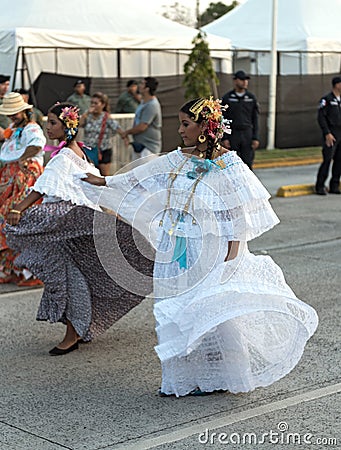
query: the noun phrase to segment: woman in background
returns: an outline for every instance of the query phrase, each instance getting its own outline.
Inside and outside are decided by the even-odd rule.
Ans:
[[[4,130],[5,140],[0,150],[0,160],[3,166],[0,170],[0,284],[13,282],[20,286],[41,286],[42,282],[34,277],[27,269],[18,269],[13,262],[18,253],[9,248],[3,230],[5,223],[5,219],[11,209],[27,195],[29,191],[43,171],[43,149],[46,139],[40,126],[32,120],[32,105],[26,103],[19,93],[10,92],[6,94],[0,107],[0,113],[9,117],[11,121],[10,127]]]
[[[123,131],[116,120],[110,118],[110,109],[107,95],[100,92],[96,92],[92,96],[89,110],[81,116],[79,126],[84,128],[84,143],[93,150],[88,155],[93,161],[103,176],[110,175],[110,165],[112,161],[113,152],[112,147],[112,137],[118,133],[125,141],[127,146],[128,144],[127,140],[123,135]]]

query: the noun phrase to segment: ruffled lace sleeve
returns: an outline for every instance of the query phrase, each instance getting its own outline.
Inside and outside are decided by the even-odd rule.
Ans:
[[[205,163],[202,159],[198,165],[198,158],[187,158],[179,149],[168,156],[173,168],[173,172],[182,167],[173,186],[174,190],[169,203],[172,213],[164,215],[163,226],[167,233],[172,229],[172,234],[199,237],[206,234],[212,234],[226,237],[231,241],[250,241],[275,226],[279,221],[269,202],[270,194],[251,170],[243,162],[234,151],[228,152],[207,165],[208,171],[202,178],[195,189],[195,194],[190,204],[189,211],[175,227],[171,226],[182,213],[196,179],[200,173],[200,169]]]
[[[218,159],[210,171],[197,186],[189,212],[173,231],[176,234],[184,234],[191,237],[198,237],[203,234],[215,234],[221,236],[227,236],[229,240],[248,241],[258,236],[276,225],[279,221],[269,202],[270,195],[257,178],[234,152],[229,152],[221,158],[223,164],[219,165]],[[106,187],[96,187],[83,182],[84,193],[93,202],[114,210],[152,242],[155,237],[159,223],[168,233],[175,218],[181,215],[193,185],[194,180],[186,175],[193,172],[193,164],[179,149],[122,174],[106,177]],[[170,175],[177,173],[174,191],[169,199]],[[170,210],[172,214],[164,213],[165,209]]]
[[[230,151],[215,161],[218,163],[220,159],[225,167],[221,169],[218,178],[216,171],[209,174],[210,180],[209,184],[210,188],[207,193],[206,202],[210,204],[215,213],[216,220],[220,223],[220,228],[223,233],[228,235],[230,240],[243,241],[248,241],[253,239],[267,231],[279,223],[279,219],[273,210],[269,202],[270,194],[252,171],[242,161],[235,152]]]
[[[84,172],[91,172],[99,176],[100,172],[91,165],[77,156],[70,150],[66,148],[50,160],[46,166],[43,173],[37,180],[32,189],[33,190],[53,199],[58,200],[70,201],[76,205],[83,205],[98,210],[102,209],[88,198],[84,193],[82,187],[82,183],[79,177],[75,177],[76,174],[84,174]]]
[[[154,241],[156,237],[156,230],[157,224],[155,219],[164,208],[166,201],[166,188],[169,166],[166,156],[161,156],[145,164],[137,167],[125,173],[106,177],[106,187],[100,187],[94,186],[82,181],[84,194],[93,202],[116,212],[125,220],[144,235],[149,241]]]

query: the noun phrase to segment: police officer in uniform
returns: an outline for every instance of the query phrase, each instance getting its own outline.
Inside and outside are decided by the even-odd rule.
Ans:
[[[316,194],[321,195],[326,195],[325,182],[328,176],[331,162],[333,158],[332,175],[329,184],[329,193],[336,194],[341,194],[339,186],[341,171],[341,76],[337,76],[332,79],[332,91],[321,98],[318,113],[318,122],[322,131],[324,140],[322,151],[323,161],[318,171],[315,189]]]
[[[234,82],[234,89],[226,93],[222,98],[222,105],[228,105],[228,107],[224,112],[224,117],[230,121],[232,133],[229,135],[225,135],[222,141],[222,145],[236,151],[242,160],[252,169],[255,150],[259,147],[258,127],[259,106],[255,95],[247,90],[249,78],[244,71],[240,70],[235,73],[233,78]]]

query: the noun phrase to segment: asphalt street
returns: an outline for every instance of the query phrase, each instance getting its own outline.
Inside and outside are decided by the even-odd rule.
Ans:
[[[64,330],[61,324],[52,325],[34,321],[42,289],[19,290],[14,286],[1,286],[0,295],[1,371],[0,450],[54,450],[63,449],[82,450],[150,449],[185,449],[218,448],[263,450],[341,448],[340,423],[341,385],[340,362],[341,196],[331,195],[324,197],[313,195],[285,198],[274,197],[278,188],[283,185],[314,182],[317,165],[273,169],[260,169],[255,172],[273,195],[271,202],[281,221],[277,227],[250,243],[250,249],[257,254],[269,254],[282,268],[287,281],[299,298],[313,306],[317,310],[320,322],[316,333],[309,341],[300,362],[291,373],[271,386],[240,395],[216,394],[203,397],[161,398],[157,395],[161,374],[159,362],[153,348],[156,343],[151,298],[147,298],[103,335],[90,344],[80,346],[79,350],[61,357],[49,357],[48,352],[62,337]]]

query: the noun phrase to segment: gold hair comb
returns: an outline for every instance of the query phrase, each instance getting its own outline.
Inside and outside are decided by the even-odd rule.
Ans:
[[[206,99],[202,98],[192,105],[192,106],[189,110],[194,116],[194,120],[197,121],[198,121],[199,115],[203,108],[206,101]]]

